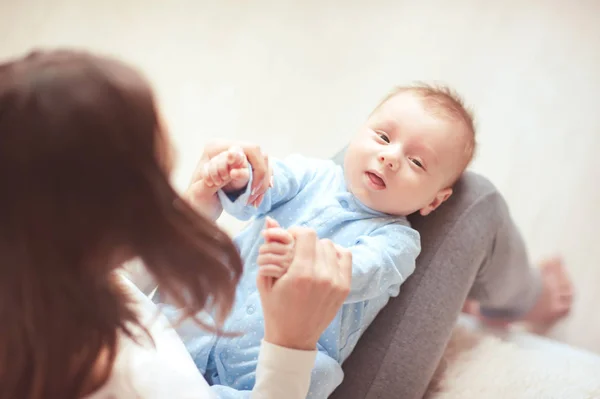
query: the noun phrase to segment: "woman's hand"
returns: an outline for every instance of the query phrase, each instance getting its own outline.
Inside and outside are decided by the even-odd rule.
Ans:
[[[294,257],[286,273],[279,279],[258,275],[257,283],[263,309],[265,322],[265,341],[274,344],[292,349],[305,350],[314,350],[320,336],[331,322],[342,305],[350,290],[352,257],[350,252],[325,239],[319,241],[314,230],[303,228],[293,228],[289,230],[295,241]]]
[[[242,142],[226,141],[212,142],[206,146],[202,155],[193,173],[190,185],[185,195],[186,198],[195,209],[206,215],[214,221],[219,217],[222,211],[221,205],[216,195],[217,188],[213,187],[213,190],[206,190],[203,180],[205,173],[205,165],[214,158],[234,147],[239,147],[252,167],[252,192],[247,203],[257,206],[261,203],[265,193],[268,190],[271,183],[271,173],[269,167],[268,156],[262,153],[261,149],[256,145]]]

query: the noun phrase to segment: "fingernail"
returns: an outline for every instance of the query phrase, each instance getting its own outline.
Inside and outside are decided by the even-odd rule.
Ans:
[[[274,181],[272,176],[270,179],[269,187],[270,186],[271,188],[274,187]]]

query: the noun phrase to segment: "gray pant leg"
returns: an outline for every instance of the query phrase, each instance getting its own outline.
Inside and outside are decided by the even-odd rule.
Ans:
[[[522,240],[511,220],[504,200],[492,185],[484,179],[467,175],[462,181],[451,199],[433,215],[423,218],[416,216],[410,221],[421,234],[423,251],[418,259],[415,273],[403,284],[399,297],[392,299],[366,331],[353,353],[343,365],[345,376],[343,383],[331,397],[340,399],[353,398],[397,398],[410,399],[422,397],[437,366],[452,332],[458,315],[468,294],[480,300],[486,308],[500,308],[518,312],[524,311],[533,302],[539,287],[538,279],[530,268]]]
[[[484,262],[479,270],[468,298],[477,300],[481,306],[481,313],[489,317],[496,317],[515,318],[523,315],[533,307],[541,291],[541,281],[538,268],[531,268],[525,245],[519,232],[510,216],[508,208],[504,200],[498,195],[496,199],[495,213],[498,224],[495,237]]]

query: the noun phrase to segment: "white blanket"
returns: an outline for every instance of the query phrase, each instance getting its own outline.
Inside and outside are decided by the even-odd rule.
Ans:
[[[600,357],[578,349],[539,337],[523,333],[506,334],[502,339],[497,335],[483,332],[474,327],[473,319],[463,318],[456,328],[440,365],[426,395],[426,399],[468,399],[472,398],[499,399],[559,399],[600,398]]]

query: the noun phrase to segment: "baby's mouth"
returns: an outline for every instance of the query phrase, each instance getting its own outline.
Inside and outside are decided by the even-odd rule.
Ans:
[[[383,179],[374,173],[370,172],[366,172],[367,176],[373,185],[377,188],[383,189],[387,187]]]

